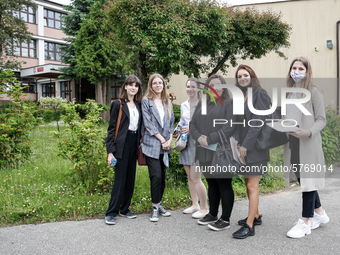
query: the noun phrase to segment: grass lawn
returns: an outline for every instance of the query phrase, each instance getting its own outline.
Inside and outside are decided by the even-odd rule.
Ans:
[[[57,156],[58,151],[57,144],[57,138],[55,138],[48,132],[57,130],[57,128],[52,126],[45,126],[35,130],[31,134],[34,152],[30,160],[23,164],[15,168],[0,169],[0,193],[2,194],[0,198],[0,226],[5,226],[9,224],[36,223],[61,221],[64,220],[82,220],[95,217],[103,217],[107,208],[110,197],[110,190],[101,191],[88,195],[77,190],[71,182],[69,173],[73,170],[70,162]],[[145,213],[151,210],[150,184],[147,167],[137,167],[135,190],[131,205],[131,211],[138,213]],[[164,207],[170,209],[176,209],[180,207],[185,207],[191,203],[187,185],[168,182],[165,191],[163,202]],[[260,189],[261,193],[282,189],[284,186],[284,182],[283,178],[272,178],[261,178]],[[234,180],[234,187],[236,199],[246,197],[246,192],[243,178]],[[274,161],[279,159],[280,153],[278,149],[274,153]],[[62,131],[65,127],[60,127]]]

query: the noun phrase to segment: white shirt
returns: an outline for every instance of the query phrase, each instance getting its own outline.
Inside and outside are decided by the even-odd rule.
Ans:
[[[130,115],[130,121],[129,125],[128,130],[135,131],[138,129],[139,113],[135,105],[134,109],[133,107],[132,109],[129,105],[128,107]]]
[[[198,103],[198,102],[190,107],[189,104],[189,99],[187,100],[181,104],[181,116],[179,124],[182,127],[184,123],[188,126],[189,124],[196,107]]]
[[[161,122],[161,126],[163,129],[164,125],[164,115],[165,115],[163,106],[160,108],[157,107],[160,117]]]

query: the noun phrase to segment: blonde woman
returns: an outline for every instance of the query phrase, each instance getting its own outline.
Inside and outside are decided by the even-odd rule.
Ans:
[[[181,104],[181,118],[179,124],[181,128],[182,132],[186,133],[188,138],[187,147],[180,152],[179,163],[183,165],[185,170],[188,177],[188,183],[190,194],[192,201],[192,206],[184,210],[183,213],[188,214],[192,214],[192,217],[198,219],[202,218],[209,212],[207,202],[207,193],[206,188],[201,179],[201,172],[195,173],[195,177],[190,175],[190,166],[195,165],[195,142],[192,138],[190,134],[189,124],[192,116],[195,110],[200,99],[200,95],[197,86],[198,78],[189,78],[186,83],[186,92],[189,97],[186,101]],[[201,208],[198,203],[198,199],[201,202]]]
[[[293,133],[289,133],[289,143],[284,146],[284,164],[291,167],[291,171],[295,172],[301,187],[302,195],[302,217],[286,235],[291,238],[301,238],[311,233],[311,230],[318,228],[320,224],[324,224],[328,222],[329,218],[321,205],[318,191],[324,187],[324,172],[311,172],[308,168],[319,166],[325,167],[324,153],[322,148],[321,131],[326,125],[326,119],[323,95],[321,89],[314,85],[312,81],[312,70],[311,65],[307,57],[303,56],[299,56],[294,59],[290,66],[287,78],[287,87],[303,88],[308,90],[311,94],[311,100],[302,105],[313,115],[305,115],[294,105],[287,105],[287,112],[286,119],[294,119],[300,128]],[[304,97],[304,95],[299,93],[291,93],[287,96],[291,99]],[[290,179],[291,175],[286,174],[286,186],[289,187]]]
[[[172,214],[166,211],[162,206],[161,202],[165,187],[165,172],[169,163],[168,156],[171,152],[172,134],[173,130],[174,116],[171,102],[167,90],[164,78],[159,74],[155,74],[150,77],[148,84],[147,95],[141,100],[142,108],[143,122],[145,129],[145,133],[142,145],[142,151],[145,155],[148,168],[151,185],[152,213],[150,217],[150,221],[157,222],[159,218],[159,214],[163,216],[169,216]]]

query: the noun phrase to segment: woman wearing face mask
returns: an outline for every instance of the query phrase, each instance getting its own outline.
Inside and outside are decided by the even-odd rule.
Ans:
[[[115,218],[120,212],[120,215],[131,219],[136,218],[135,214],[129,211],[129,208],[134,189],[137,156],[141,132],[142,115],[140,102],[142,98],[141,82],[136,76],[131,75],[126,78],[121,88],[120,100],[112,101],[110,113],[110,119],[106,144],[108,154],[107,158],[108,166],[113,167],[111,162],[115,157],[117,161],[115,168],[115,174],[114,185],[112,190],[111,197],[105,219],[106,224],[113,225],[115,224]],[[119,116],[120,108],[122,108],[121,116],[117,136],[116,135],[116,130]]]
[[[145,133],[142,144],[142,150],[146,157],[146,162],[148,167],[151,186],[152,212],[149,220],[156,223],[159,219],[159,214],[166,217],[171,215],[171,213],[166,211],[163,207],[161,202],[165,187],[165,173],[166,169],[169,165],[169,161],[168,156],[171,152],[172,134],[173,130],[174,116],[171,103],[163,77],[159,74],[153,74],[149,79],[147,92],[146,96],[142,99],[142,103],[143,123],[145,127]]]
[[[195,176],[191,176],[190,171],[190,166],[195,166],[195,142],[192,138],[190,134],[189,124],[192,116],[195,110],[200,99],[200,92],[197,88],[198,78],[189,78],[186,83],[186,91],[189,99],[181,104],[181,118],[179,124],[181,130],[187,134],[187,147],[180,152],[179,164],[183,164],[188,177],[188,184],[191,197],[192,201],[192,206],[184,210],[183,213],[188,214],[192,214],[192,217],[199,219],[204,217],[208,213],[207,196],[206,188],[203,183],[201,179],[201,172],[193,174]],[[198,203],[198,199],[200,200],[201,208]]]
[[[243,91],[245,105],[244,106],[245,111],[243,116],[238,115],[237,120],[239,122],[245,122],[245,125],[237,125],[237,129],[235,133],[235,138],[240,146],[239,152],[246,162],[245,171],[239,173],[244,176],[249,204],[248,217],[238,221],[238,224],[242,226],[239,230],[233,233],[233,238],[243,239],[249,236],[255,235],[255,229],[254,225],[261,225],[262,221],[258,208],[259,202],[259,180],[263,172],[262,167],[267,165],[268,160],[269,162],[269,150],[261,150],[256,147],[256,141],[261,129],[253,126],[261,125],[260,121],[251,121],[251,126],[248,124],[251,119],[258,119],[265,120],[265,116],[261,116],[254,114],[249,110],[248,103],[249,97],[248,92],[248,88],[252,88],[252,100],[254,108],[258,110],[265,110],[270,108],[271,101],[266,91],[261,87],[258,79],[253,69],[246,65],[240,65],[237,69],[235,76],[236,80],[236,86]]]
[[[324,187],[324,172],[310,171],[308,169],[319,165],[323,167],[325,166],[324,154],[322,148],[321,131],[326,125],[326,117],[322,90],[312,83],[312,70],[308,58],[304,56],[300,56],[295,58],[291,63],[287,78],[287,87],[302,88],[308,90],[311,94],[311,100],[302,105],[313,115],[305,115],[295,105],[291,104],[287,105],[287,113],[285,118],[295,120],[299,128],[292,133],[289,133],[289,143],[284,146],[284,163],[286,167],[291,166],[291,171],[295,172],[301,187],[302,195],[302,217],[287,234],[288,237],[295,238],[300,238],[311,233],[311,230],[319,227],[319,225],[327,223],[329,219],[325,211],[322,209],[318,191]],[[293,99],[304,97],[303,93],[290,93],[288,98]],[[286,181],[286,187],[289,187],[290,182],[289,177],[289,173],[285,173]]]
[[[235,128],[230,126],[231,120],[232,118],[234,122],[233,113],[232,102],[229,97],[227,89],[216,88],[216,92],[220,97],[223,105],[221,105],[215,93],[209,89],[217,104],[215,105],[212,98],[208,97],[206,104],[207,106],[206,115],[202,115],[202,101],[199,102],[190,123],[190,131],[193,138],[196,142],[196,158],[199,162],[200,167],[208,183],[208,194],[210,207],[208,214],[198,221],[198,224],[202,225],[206,225],[213,230],[223,230],[230,227],[230,217],[234,202],[234,192],[232,186],[232,176],[229,175],[230,178],[219,178],[208,171],[215,152],[203,147],[220,142],[218,131],[222,129],[227,139],[233,134]],[[219,84],[227,84],[221,75],[213,75],[205,82],[212,87]],[[228,124],[214,126],[213,123],[214,119],[228,119]],[[222,203],[222,214],[220,218],[217,217],[220,200]]]

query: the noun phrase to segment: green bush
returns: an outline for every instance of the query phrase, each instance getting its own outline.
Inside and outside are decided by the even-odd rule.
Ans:
[[[65,129],[62,133],[58,132],[53,132],[54,135],[60,139],[58,145],[59,151],[58,156],[67,159],[73,163],[73,167],[70,171],[71,180],[73,181],[75,189],[79,190],[80,189],[89,194],[94,192],[97,190],[108,190],[111,185],[114,178],[114,171],[108,167],[106,160],[106,140],[107,132],[97,126],[101,121],[100,110],[94,100],[88,100],[84,108],[90,109],[84,120],[80,118],[76,110],[76,105],[70,104],[65,104],[66,115],[62,116],[63,121],[68,124],[69,128]]]
[[[109,111],[110,109],[110,107],[104,104],[98,103],[94,103],[93,105],[83,104],[76,104],[75,107],[76,112],[78,113],[80,118],[84,119],[87,115],[90,111],[91,112],[93,107],[96,106],[96,108],[101,114],[104,111]]]
[[[326,114],[327,124],[325,128],[323,130],[321,134],[322,134],[322,144],[325,157],[325,161],[328,166],[332,164],[337,163],[340,161],[339,157],[340,153],[340,117],[338,114],[337,116],[337,111],[332,109],[328,107],[326,110]]]
[[[55,112],[50,110],[43,110],[43,117],[44,123],[50,123],[54,121],[56,121],[56,117],[55,115],[57,115],[57,120],[60,121],[61,114],[61,110],[57,110],[55,114]]]
[[[169,168],[166,173],[166,177],[167,181],[168,182],[181,185],[181,184],[186,185],[187,181],[187,176],[184,168],[183,165],[179,164],[179,158],[180,152],[176,151],[177,150],[172,150],[172,152],[169,157]]]
[[[175,119],[175,123],[178,123],[180,121],[181,115],[180,105],[173,104],[173,110]]]
[[[23,88],[14,76],[13,72],[9,70],[2,70],[0,74],[0,91],[3,91],[10,83],[11,85],[10,89],[6,93],[11,99],[11,103],[2,106],[0,114],[0,167],[5,167],[8,165],[16,165],[28,159],[32,153],[29,132],[36,127],[41,120],[33,116],[34,108],[30,102],[30,101],[24,99]]]

